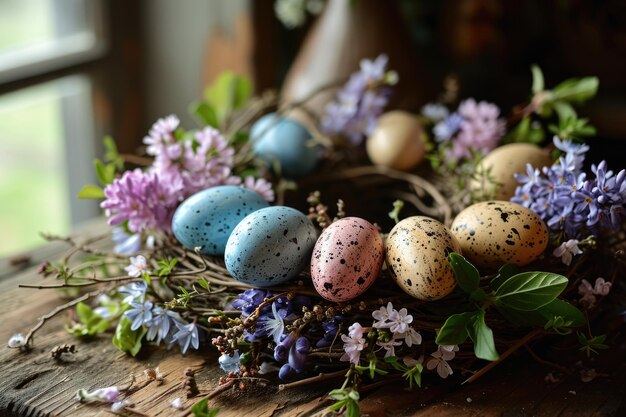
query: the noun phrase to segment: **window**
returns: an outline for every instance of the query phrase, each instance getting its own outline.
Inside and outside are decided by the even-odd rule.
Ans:
[[[105,48],[103,32],[103,3],[99,1],[67,0],[1,0],[0,5],[0,86],[11,91],[0,95],[0,227],[4,235],[0,242],[0,256],[14,254],[34,247],[43,242],[38,232],[67,233],[71,226],[99,214],[96,202],[75,200],[75,195],[84,183],[93,182],[92,161],[97,152],[91,94],[93,81],[89,73],[79,66],[104,56]],[[56,71],[63,71],[64,76],[52,77]],[[12,83],[19,87],[10,89]]]

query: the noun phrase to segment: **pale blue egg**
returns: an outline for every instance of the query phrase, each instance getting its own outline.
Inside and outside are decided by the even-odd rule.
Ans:
[[[201,253],[216,256],[223,255],[226,243],[232,231],[241,220],[252,212],[269,206],[268,202],[259,194],[251,190],[237,186],[217,186],[193,194],[180,205],[173,216],[172,231],[179,242],[185,247],[192,250],[196,247],[201,246]]]
[[[254,286],[263,287],[271,286],[283,283],[295,277],[307,267],[317,238],[317,232],[313,224],[306,215],[293,208],[281,206],[274,206],[261,209],[247,216],[236,226],[227,242],[225,252],[225,262],[227,270],[236,279]]]
[[[282,174],[288,177],[299,177],[312,173],[316,166],[318,161],[318,152],[315,148],[308,145],[311,135],[302,125],[294,120],[275,115],[275,112],[261,117],[251,128],[250,135],[254,154],[270,164],[277,160],[280,164]]]

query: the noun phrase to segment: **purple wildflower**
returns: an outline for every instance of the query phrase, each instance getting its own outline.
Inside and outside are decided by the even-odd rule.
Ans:
[[[190,346],[197,350],[199,347],[199,339],[198,330],[196,324],[192,323],[186,324],[182,322],[176,321],[175,324],[179,331],[173,336],[170,346],[175,343],[178,343],[182,353],[185,354]]]
[[[157,346],[163,340],[167,339],[168,336],[172,327],[172,324],[182,320],[179,314],[171,310],[164,309],[157,306],[152,311],[152,318],[145,323],[148,327],[148,331],[145,338],[149,341],[156,340]]]
[[[464,159],[470,159],[472,151],[478,151],[485,154],[496,147],[505,132],[505,123],[504,119],[500,118],[500,110],[496,105],[482,101],[477,103],[475,100],[470,98],[460,103],[458,112],[463,118],[459,131],[452,143],[450,154],[455,160]]]
[[[321,120],[321,130],[328,134],[342,134],[348,137],[352,144],[357,145],[362,141],[364,136],[370,134],[376,126],[376,122],[389,100],[389,94],[386,69],[388,58],[385,54],[379,56],[373,61],[365,59],[360,62],[360,70],[352,75],[348,81],[337,94],[334,100],[327,105]]]
[[[144,324],[148,322],[152,319],[152,311],[153,303],[149,301],[144,303],[134,302],[134,301],[130,303],[131,309],[124,312],[124,316],[132,322],[131,326],[131,330],[134,331],[140,328]]]
[[[153,125],[149,132],[148,136],[144,137],[143,143],[147,145],[146,152],[160,160],[159,163],[167,163],[166,161],[178,160],[182,153],[182,147],[175,137],[175,130],[179,127],[180,121],[176,115],[171,115],[164,118],[158,119]]]
[[[117,225],[127,221],[129,230],[133,232],[140,232],[148,229],[169,230],[171,226],[171,220],[174,211],[179,202],[180,186],[176,183],[162,181],[156,173],[144,172],[139,169],[124,172],[120,179],[115,179],[113,183],[106,186],[104,192],[106,199],[100,204],[105,210],[110,225]]]

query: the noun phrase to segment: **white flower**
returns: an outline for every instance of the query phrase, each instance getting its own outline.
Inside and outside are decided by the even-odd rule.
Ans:
[[[431,353],[431,357],[426,364],[426,368],[429,370],[437,369],[439,376],[444,379],[453,374],[453,370],[447,362],[448,361],[454,358],[455,354],[454,352],[458,351],[458,347],[455,345],[450,345],[444,346],[440,345],[437,351]]]
[[[593,289],[593,293],[597,295],[606,296],[610,291],[612,284],[611,282],[607,282],[602,278],[597,278]]]
[[[111,404],[111,412],[116,413],[121,413],[128,406],[132,405],[131,401],[126,400],[122,400],[124,401],[117,401]]]
[[[359,365],[360,354],[366,345],[366,340],[362,336],[363,329],[359,323],[354,323],[349,329],[350,335],[341,335],[341,338],[344,343],[343,347],[345,354],[339,359],[342,361],[348,361],[356,365]]]
[[[175,409],[178,410],[182,410],[184,407],[182,399],[179,397],[176,398],[170,402],[170,406]]]
[[[389,301],[386,307],[380,307],[380,309],[373,312],[372,315],[375,320],[373,327],[378,328],[387,328],[391,327],[392,323],[388,323],[388,321],[394,318],[398,313],[393,307],[392,303]]]
[[[579,241],[575,239],[571,239],[566,242],[564,242],[558,247],[553,251],[553,256],[560,258],[563,264],[570,266],[573,256],[578,255],[583,253],[581,249],[578,247]]]
[[[402,308],[391,317],[390,316],[391,323],[390,327],[390,331],[396,333],[404,333],[408,330],[408,326],[413,320],[412,315],[409,315],[406,308]]]
[[[398,346],[402,345],[402,341],[393,338],[387,342],[383,342],[379,341],[375,344],[382,347],[386,350],[385,356],[383,357],[388,357],[395,356],[395,347]]]
[[[265,375],[270,373],[279,371],[279,367],[277,367],[274,363],[265,361],[266,362],[262,362],[259,368],[258,373],[261,375]]]
[[[405,342],[408,347],[412,347],[414,345],[420,345],[422,342],[422,338],[421,334],[411,327],[408,327],[407,331],[403,333],[394,334],[394,338],[400,339],[404,339]]]
[[[275,301],[272,305],[272,312],[274,317],[270,319],[269,314],[266,319],[259,323],[268,334],[270,336],[272,336],[275,343],[278,344],[281,342],[281,337],[284,331],[284,324],[282,312],[277,311],[276,305]]]
[[[22,334],[18,333],[10,337],[7,344],[9,348],[20,348],[25,346],[26,344],[26,340],[24,336]]]
[[[146,258],[141,255],[134,257],[130,257],[130,265],[125,268],[129,276],[136,277],[140,277],[144,272],[148,272],[149,270]]]

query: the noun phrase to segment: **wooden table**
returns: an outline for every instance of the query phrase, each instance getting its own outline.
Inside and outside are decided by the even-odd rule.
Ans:
[[[178,350],[167,351],[163,348],[147,347],[135,359],[116,350],[111,343],[109,333],[88,342],[75,340],[63,329],[68,320],[66,312],[48,322],[43,330],[35,336],[33,350],[26,352],[4,348],[0,348],[0,416],[103,416],[112,415],[107,407],[79,403],[76,399],[76,390],[127,384],[132,374],[136,376],[138,389],[129,396],[138,411],[149,416],[181,416],[186,414],[170,408],[170,401],[177,397],[183,398],[185,407],[190,408],[200,397],[186,400],[181,385],[184,368],[202,367],[196,376],[201,392],[208,392],[217,386],[219,378],[223,373],[217,366],[215,351],[210,347],[183,357]],[[626,416],[626,374],[623,351],[616,351],[617,359],[606,369],[597,370],[606,374],[586,383],[580,381],[579,374],[561,375],[557,382],[546,381],[546,375],[552,370],[536,363],[525,353],[516,355],[473,384],[459,386],[457,379],[435,386],[409,391],[400,383],[391,382],[380,384],[362,393],[361,412],[371,416],[453,416],[458,417],[481,416]],[[40,316],[54,309],[61,301],[58,293],[53,290],[17,289],[18,283],[36,283],[42,279],[36,272],[38,264],[45,258],[53,259],[66,247],[58,244],[50,244],[21,259],[0,261],[0,340],[3,344],[14,333],[27,332]],[[220,408],[219,416],[316,416],[329,415],[325,409],[330,403],[325,397],[326,392],[342,383],[338,380],[279,393],[269,392],[249,393],[227,392],[211,402]],[[57,344],[74,343],[78,352],[59,361],[52,358],[50,352]],[[144,384],[143,370],[157,365],[166,376],[161,386],[154,382]],[[104,228],[101,221],[88,226],[78,233],[83,236],[101,232]]]

